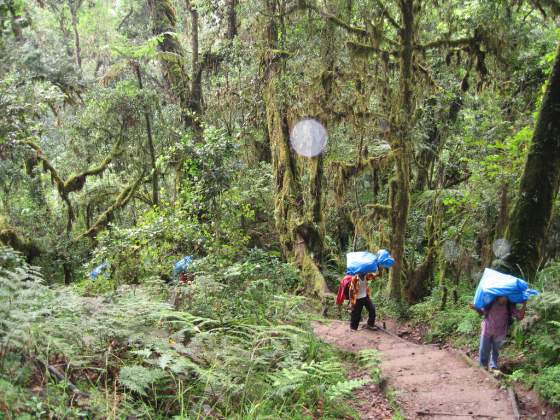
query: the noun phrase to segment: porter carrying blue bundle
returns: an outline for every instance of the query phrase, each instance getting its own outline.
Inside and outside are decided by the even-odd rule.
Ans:
[[[485,308],[493,302],[497,297],[502,296],[506,297],[511,303],[522,303],[527,301],[529,297],[539,295],[538,291],[528,288],[528,284],[522,279],[487,268],[486,268],[476,290],[473,301],[473,305],[476,309],[481,310]]]
[[[173,270],[173,277],[177,277],[181,274],[185,273],[187,271],[193,260],[192,256],[186,256],[183,258],[175,263]]]

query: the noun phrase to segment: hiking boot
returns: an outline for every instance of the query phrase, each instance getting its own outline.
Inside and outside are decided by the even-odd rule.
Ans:
[[[374,325],[367,325],[362,328],[370,330],[374,331],[377,331],[378,329],[378,327]]]

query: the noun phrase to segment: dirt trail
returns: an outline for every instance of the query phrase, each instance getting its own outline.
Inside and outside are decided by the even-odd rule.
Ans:
[[[395,392],[396,399],[408,419],[515,419],[514,411],[506,390],[501,390],[496,382],[480,369],[468,365],[464,359],[458,354],[431,346],[415,344],[390,335],[382,331],[372,331],[363,329],[351,333],[347,322],[333,321],[328,324],[314,323],[315,334],[325,341],[345,350],[354,351],[365,349],[376,349],[380,351],[382,362],[381,367],[382,375]],[[362,413],[364,418],[370,417],[367,412]]]

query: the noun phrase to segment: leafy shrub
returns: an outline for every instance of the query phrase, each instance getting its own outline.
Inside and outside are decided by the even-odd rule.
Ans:
[[[5,320],[0,331],[4,351],[0,368],[0,411],[9,415],[53,416],[59,418],[85,416],[94,418],[135,416],[256,418],[266,416],[277,418],[298,417],[303,410],[320,411],[324,417],[338,418],[349,414],[339,401],[364,382],[359,380],[347,380],[339,355],[321,342],[308,330],[305,311],[306,298],[285,294],[298,284],[299,279],[293,268],[267,253],[255,249],[233,264],[219,256],[200,259],[195,266],[196,277],[193,286],[177,285],[176,309],[163,300],[162,283],[144,279],[139,286],[120,286],[109,294],[98,296],[82,296],[73,288],[49,289],[40,285],[40,277],[15,254],[4,250],[2,278],[0,285],[1,310],[7,322],[20,322],[19,328],[28,331],[12,340]],[[69,389],[37,371],[34,358],[40,359],[44,365],[56,363],[69,381],[90,395],[86,408],[82,407]],[[34,400],[29,390],[30,385],[37,377],[42,391]],[[15,289],[19,306],[7,304]],[[20,280],[16,283],[9,282],[15,272]],[[36,281],[23,281],[32,275]]]
[[[560,365],[545,368],[540,372],[535,381],[535,389],[548,401],[558,407],[560,407]]]
[[[34,323],[40,320],[47,313],[42,304],[48,293],[47,289],[42,284],[43,280],[38,269],[27,264],[19,253],[8,247],[0,246],[0,345],[0,357],[5,350],[13,347],[24,349],[34,331]]]

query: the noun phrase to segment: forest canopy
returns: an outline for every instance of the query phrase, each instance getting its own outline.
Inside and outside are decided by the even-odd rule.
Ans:
[[[537,391],[549,405],[560,407],[560,201],[560,2],[554,0],[87,0],[0,0],[0,319],[0,412],[6,415],[120,417],[126,416],[280,418],[306,412],[339,418],[348,415],[337,402],[363,383],[347,378],[341,356],[310,333],[309,318],[334,315],[334,297],[345,270],[347,252],[388,249],[396,262],[372,291],[382,316],[425,326],[425,340],[475,348],[479,325],[467,308],[483,270],[492,267],[524,279],[542,292],[507,348],[511,379]],[[325,147],[311,157],[296,153],[291,135],[296,123],[310,118],[325,130]],[[172,267],[186,255],[194,259],[186,282],[180,282]]]

